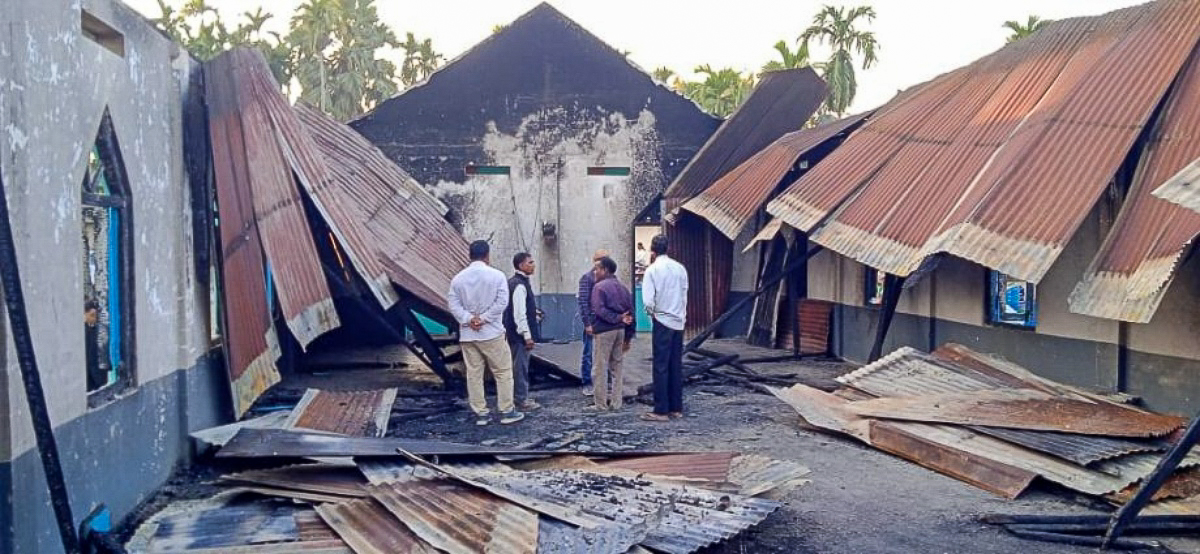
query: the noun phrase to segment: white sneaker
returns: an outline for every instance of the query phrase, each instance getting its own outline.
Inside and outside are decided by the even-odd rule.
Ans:
[[[582,392],[583,396],[587,397],[591,397],[594,396],[594,391],[593,387],[590,386],[586,386],[582,388]]]

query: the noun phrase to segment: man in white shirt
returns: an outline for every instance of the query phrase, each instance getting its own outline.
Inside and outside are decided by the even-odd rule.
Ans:
[[[516,423],[525,416],[514,408],[512,358],[505,336],[503,316],[509,301],[508,283],[503,273],[489,266],[490,248],[486,241],[478,240],[470,244],[471,264],[453,278],[448,296],[449,311],[460,324],[459,338],[466,367],[469,403],[477,418],[476,425],[487,425],[491,419],[484,391],[484,372],[490,368],[496,380],[497,406],[502,424]]]
[[[651,242],[651,262],[643,277],[642,290],[644,307],[653,320],[652,339],[653,365],[654,411],[642,414],[642,419],[649,421],[665,421],[683,416],[682,388],[683,384],[682,367],[683,335],[686,320],[688,283],[687,271],[681,264],[667,256],[668,241],[666,236],[659,234]]]

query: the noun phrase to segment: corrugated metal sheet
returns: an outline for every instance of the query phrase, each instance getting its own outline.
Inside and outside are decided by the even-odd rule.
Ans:
[[[1135,453],[1158,452],[1165,451],[1169,446],[1165,441],[1156,439],[1146,440],[1133,440],[1110,437],[1084,436],[1070,433],[1048,432],[1033,432],[993,427],[970,427],[974,431],[1001,439],[1064,459],[1080,465],[1086,465]]]
[[[1013,384],[997,378],[950,365],[910,347],[902,347],[861,368],[836,378],[838,382],[879,397],[893,397],[916,396],[941,393],[960,393],[1011,388]]]
[[[222,481],[237,483],[246,483],[293,490],[329,494],[348,498],[366,496],[364,487],[368,482],[357,469],[319,464],[303,464],[270,469],[244,471],[222,476]]]
[[[670,245],[668,254],[687,269],[689,282],[685,333],[689,337],[707,326],[726,309],[732,276],[733,264],[733,242],[719,233],[698,216],[690,213],[681,213],[673,225],[667,225],[666,232]]]
[[[682,204],[706,189],[724,175],[786,133],[800,129],[823,101],[827,92],[826,85],[810,67],[765,73],[752,93],[717,130],[663,193],[667,211],[664,215],[670,220]]]
[[[829,343],[832,320],[833,303],[825,301],[806,298],[799,298],[796,304],[796,316],[794,320],[800,324],[800,354],[817,355],[829,353]],[[793,320],[782,313],[778,327],[777,342],[777,347],[786,350],[790,350],[794,347],[792,334]],[[781,303],[785,306],[789,303],[786,299]]]
[[[438,551],[422,540],[395,517],[383,506],[373,499],[365,498],[337,504],[325,504],[315,507],[318,513],[357,554],[394,554],[399,553],[434,554]]]
[[[852,132],[871,112],[866,112],[824,124],[816,128],[794,131],[786,134],[736,167],[684,204],[682,208],[704,218],[731,240],[735,240],[779,187],[784,177],[811,151],[821,146],[828,141]]]
[[[536,552],[538,541],[538,517],[535,513],[490,494],[453,481],[416,481],[416,482],[369,486],[370,494],[424,541],[438,549],[450,552],[500,552],[516,554]]]
[[[727,539],[762,521],[780,505],[774,501],[684,486],[666,486],[643,480],[571,470],[548,470],[533,472],[513,472],[491,475],[473,473],[472,478],[527,496],[549,502],[578,506],[586,513],[596,515],[611,521],[630,524],[662,517],[641,544],[656,551],[685,554]]]
[[[610,460],[600,462],[602,466],[626,469],[657,475],[686,477],[719,482],[727,481],[729,475],[732,461],[738,455],[733,452],[711,452],[713,453],[669,455]]]
[[[359,470],[371,484],[379,485],[390,483],[402,483],[445,478],[444,474],[434,469],[419,465],[406,462],[382,459],[377,460],[363,459],[356,462]],[[509,470],[509,466],[496,462],[463,462],[459,463],[441,463],[438,467],[460,470],[474,469],[492,471],[502,471]]]
[[[1152,497],[1152,501],[1157,501],[1171,499],[1182,499],[1200,495],[1200,469],[1191,468],[1177,471],[1166,479],[1160,488]],[[1120,504],[1125,504],[1131,499],[1137,491],[1137,486],[1132,486],[1110,496],[1110,499]]]
[[[301,195],[279,144],[263,95],[255,84],[254,72],[270,72],[262,55],[253,49],[238,49],[223,53],[205,67],[206,82],[210,89],[225,89],[226,93],[209,98],[210,108],[222,116],[240,119],[243,136],[244,157],[247,161],[245,179],[237,179],[231,186],[250,189],[260,238],[276,285],[275,290],[286,324],[302,347],[340,324],[306,216]],[[277,90],[267,92],[268,96],[281,94]],[[239,158],[242,153],[230,152]]]
[[[1200,232],[1200,214],[1151,195],[1158,186],[1185,169],[1190,162],[1200,157],[1200,137],[1193,133],[1200,125],[1200,52],[1196,51],[1192,56],[1167,99],[1140,160],[1127,198],[1107,239],[1069,299],[1070,311],[1093,316],[1147,324],[1157,309],[1184,254]]]
[[[802,384],[798,384],[785,389],[770,387],[769,389],[776,397],[796,410],[806,422],[813,426],[829,431],[846,434],[869,444],[869,420],[849,412],[845,407],[849,400]]]
[[[1016,42],[964,68],[940,77],[886,106],[836,151],[767,206],[770,213],[810,235],[816,243],[890,273],[909,276],[930,255],[946,252],[1030,281],[1040,280],[1104,190],[1195,45],[1200,32],[1200,4],[1187,0],[1165,0],[1096,17],[1068,19],[1052,23],[1031,38]],[[1054,206],[1054,217],[1046,217],[1047,206]]]
[[[778,460],[759,455],[742,454],[733,459],[729,474],[728,480],[741,486],[739,493],[748,496],[756,496],[779,501],[793,490],[809,482],[806,478],[811,472],[808,468],[795,462],[784,460]]]
[[[1058,431],[1089,435],[1132,437],[1164,436],[1181,427],[1186,421],[1181,418],[1134,410],[1110,403],[1093,402],[1064,398],[1033,390],[1007,389],[964,393],[925,394],[918,396],[874,399],[850,403],[846,409],[861,416],[890,419],[1048,431]]]
[[[450,281],[457,272],[468,264],[467,242],[444,217],[447,209],[365,139],[348,127],[311,108],[298,104],[294,110],[323,153],[336,185],[330,191],[338,204],[357,206],[358,213],[365,214],[366,237],[393,282],[437,309],[445,309]]]
[[[382,437],[386,434],[387,426],[397,392],[394,388],[364,391],[333,391],[314,389],[307,389],[304,395],[293,410],[284,428],[323,431],[345,435]]]
[[[206,92],[217,197],[221,220],[219,225],[223,279],[221,289],[222,301],[225,311],[225,347],[235,412],[240,417],[265,390],[280,380],[280,375],[274,364],[277,354],[271,347],[276,346],[267,305],[264,257],[249,186],[248,167],[241,119],[236,110],[236,92],[231,86],[217,86],[217,76],[231,73],[232,57],[217,57],[207,64]]]

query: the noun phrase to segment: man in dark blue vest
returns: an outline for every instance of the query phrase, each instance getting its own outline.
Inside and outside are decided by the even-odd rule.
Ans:
[[[530,254],[522,252],[514,255],[513,262],[515,273],[508,281],[510,300],[503,319],[507,338],[513,357],[514,383],[514,399],[518,410],[526,412],[538,409],[540,405],[529,397],[529,370],[531,354],[538,336],[538,311],[529,278],[535,271],[535,262]]]

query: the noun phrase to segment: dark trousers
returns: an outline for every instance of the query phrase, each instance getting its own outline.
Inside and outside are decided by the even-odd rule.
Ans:
[[[683,343],[683,332],[673,330],[654,320],[652,334],[654,406],[655,414],[664,414],[683,411],[682,389],[683,385],[682,363]]]

